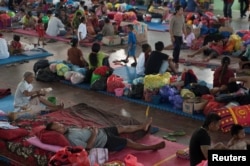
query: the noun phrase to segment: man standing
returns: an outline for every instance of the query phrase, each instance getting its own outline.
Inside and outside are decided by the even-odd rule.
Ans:
[[[181,6],[176,6],[175,8],[175,12],[173,17],[172,18],[170,22],[170,34],[172,43],[174,47],[173,52],[173,61],[175,64],[175,68],[178,68],[179,66],[179,58],[181,46],[183,41],[182,40],[183,33],[184,34],[186,38],[186,34],[185,21],[183,14],[183,7]]]
[[[246,12],[248,11],[249,5],[249,0],[239,0],[240,6],[240,10],[241,18],[246,17]]]

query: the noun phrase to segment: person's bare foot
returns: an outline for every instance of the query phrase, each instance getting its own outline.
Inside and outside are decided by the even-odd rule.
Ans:
[[[154,146],[153,150],[157,150],[165,148],[165,141],[163,141],[159,143],[154,145]]]
[[[196,55],[187,55],[187,57],[194,57]]]
[[[58,109],[63,109],[64,107],[64,103],[62,102],[61,104],[57,105]]]
[[[148,131],[149,126],[152,124],[152,117],[148,118],[144,123],[143,126],[142,126],[144,131]]]

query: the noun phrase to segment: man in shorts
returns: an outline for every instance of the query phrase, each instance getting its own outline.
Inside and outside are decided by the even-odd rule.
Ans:
[[[206,45],[201,48],[193,53],[193,54],[187,56],[190,57],[194,57],[194,56],[203,52],[203,53],[206,57],[207,58],[203,59],[204,62],[208,62],[210,59],[215,58],[216,58],[223,53],[224,49],[224,45],[225,45],[223,41],[224,40],[217,40],[219,41],[214,41],[210,42]]]
[[[58,122],[53,122],[49,123],[46,127],[46,130],[51,130],[56,131],[64,135],[69,141],[72,146],[81,146],[87,150],[89,150],[93,148],[106,148],[110,151],[119,151],[125,148],[126,147],[137,150],[141,151],[144,150],[156,150],[161,149],[165,147],[165,143],[163,140],[162,142],[151,145],[146,145],[138,143],[135,142],[129,139],[121,137],[120,134],[125,133],[133,133],[133,132],[141,130],[148,131],[149,127],[150,126],[152,122],[152,118],[150,118],[142,124],[141,125],[119,126],[110,127],[104,128],[89,127],[85,128],[68,128],[62,124]]]

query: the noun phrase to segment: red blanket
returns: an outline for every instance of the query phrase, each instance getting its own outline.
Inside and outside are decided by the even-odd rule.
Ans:
[[[11,94],[11,89],[0,89],[0,98],[2,98]]]

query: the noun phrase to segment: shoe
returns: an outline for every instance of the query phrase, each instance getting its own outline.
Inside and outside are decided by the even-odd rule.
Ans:
[[[136,67],[137,63],[132,63],[131,65],[132,67]]]
[[[128,60],[121,60],[121,62],[128,63]]]

